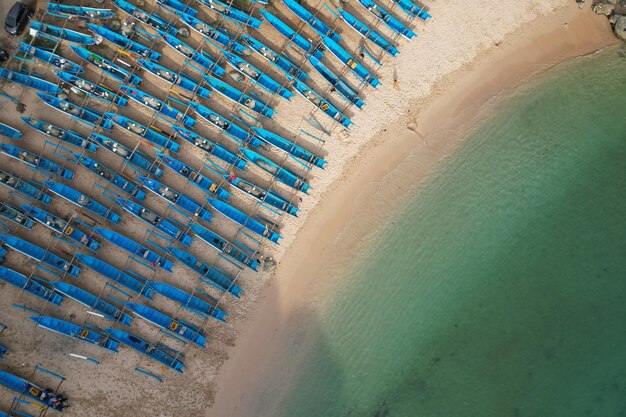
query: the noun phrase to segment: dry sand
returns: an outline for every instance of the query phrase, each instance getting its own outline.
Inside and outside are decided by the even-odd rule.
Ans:
[[[185,351],[186,375],[167,372],[124,347],[117,355],[33,327],[26,314],[9,306],[18,302],[40,310],[43,306],[10,286],[0,284],[0,321],[10,326],[0,339],[12,351],[0,366],[26,377],[37,363],[67,376],[62,390],[70,395],[72,406],[65,414],[71,416],[126,416],[139,413],[152,416],[255,416],[257,390],[280,364],[280,352],[290,343],[303,343],[292,331],[302,319],[295,313],[305,307],[313,311],[321,309],[339,271],[402,196],[454,149],[465,133],[522,80],[561,61],[597,50],[614,42],[606,19],[578,9],[571,0],[504,2],[492,0],[467,0],[462,7],[450,0],[438,0],[430,8],[435,20],[416,24],[418,38],[411,42],[401,41],[401,55],[397,60],[386,58],[379,74],[383,84],[376,92],[367,88],[365,110],[348,112],[356,123],[349,133],[330,125],[322,114],[315,117],[333,131],[322,147],[330,168],[311,172],[313,192],[299,203],[299,195],[291,194],[303,211],[298,219],[281,218],[282,247],[263,245],[262,252],[281,261],[276,274],[243,272],[237,282],[247,291],[242,301],[226,296],[220,302],[230,315],[228,326],[209,320],[205,324],[211,342],[206,350],[177,345],[137,318],[131,330],[150,340],[160,340]],[[290,104],[276,99],[278,115],[267,127],[293,137],[301,128],[315,134],[315,130],[300,117],[312,109],[299,95]],[[28,90],[22,100],[29,105],[25,113],[87,134],[90,130],[41,105]],[[25,137],[17,145],[41,152],[44,138],[21,123],[11,104],[4,100],[0,120],[22,129]],[[172,283],[191,291],[198,285],[193,273],[179,265],[173,274],[154,272],[134,264],[132,268],[150,278]],[[44,314],[105,327],[111,323],[85,314],[85,309],[68,299],[60,310],[45,306]],[[84,168],[76,168],[77,178],[70,184],[104,201],[99,190],[93,187],[95,177]],[[147,237],[144,224],[127,215],[117,229],[140,241]],[[210,262],[218,262],[232,274],[238,271],[218,259],[217,253],[200,242],[194,242],[191,252]],[[96,293],[106,294],[103,279],[89,270],[82,273],[79,285]],[[14,233],[43,246],[53,243],[49,231],[38,224],[31,233],[20,230]],[[167,171],[163,182],[201,201],[204,195]],[[200,323],[195,317],[157,295],[153,305],[172,315]],[[33,272],[32,261],[11,252],[6,264],[26,274]],[[119,267],[129,265],[125,254],[106,244],[101,254]],[[0,165],[27,178],[46,179],[1,156]],[[147,198],[145,206],[184,221],[153,195]],[[180,158],[198,167],[203,159],[198,151],[185,144]],[[151,119],[145,110],[131,102],[125,114],[147,124]],[[227,236],[243,238],[236,228],[221,219],[213,227]],[[148,74],[141,87],[156,95],[166,87]],[[135,366],[151,370],[164,378],[162,385],[132,371]],[[136,143],[132,136],[115,127],[112,136],[131,147]],[[95,365],[67,357],[70,351],[97,358],[103,364]],[[120,170],[119,160],[102,150],[97,154],[100,161]],[[52,210],[69,216],[75,209],[56,198]],[[244,176],[267,186],[270,179],[252,168]],[[275,45],[280,45],[281,37],[267,25],[261,34]],[[233,203],[240,208],[255,209],[249,200],[234,193]],[[0,390],[0,410],[8,409],[12,396],[5,390]],[[358,37],[344,25],[339,26],[350,45],[355,45]],[[174,67],[181,59],[169,51],[161,63]],[[210,104],[226,112],[233,106],[219,98]],[[295,25],[299,22],[281,5],[279,14]],[[215,132],[198,122],[197,132],[216,138]],[[48,68],[38,65],[35,70],[54,80]],[[52,385],[51,378],[37,374],[35,381]],[[19,96],[21,89],[10,85],[5,91]],[[86,77],[96,81],[99,74],[90,68]],[[312,150],[318,145],[312,140],[301,139]],[[394,72],[399,80],[399,89],[393,89]],[[319,86],[325,85],[315,75],[312,81]],[[5,189],[0,189],[2,201],[8,198]],[[53,158],[49,145],[43,154]],[[287,188],[278,184],[278,189],[287,194]],[[218,378],[218,370],[230,356]],[[261,68],[263,60],[253,59]],[[202,287],[216,297],[220,294]],[[69,249],[61,244],[56,251]],[[143,151],[154,152],[141,144]]]

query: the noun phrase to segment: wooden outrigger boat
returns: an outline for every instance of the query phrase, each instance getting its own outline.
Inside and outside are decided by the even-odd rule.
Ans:
[[[0,185],[3,185],[29,198],[39,202],[45,205],[49,205],[52,200],[52,197],[48,195],[43,191],[29,183],[10,173],[1,169],[0,170]]]
[[[13,206],[8,203],[0,201],[0,216],[9,221],[21,227],[31,230],[35,223],[28,215],[28,213],[24,212],[19,208]]]
[[[289,214],[297,217],[298,208],[294,206],[283,197],[272,190],[268,190],[243,179],[242,179],[229,174],[223,176],[234,188],[262,203],[264,203],[281,211],[287,212]]]
[[[130,83],[136,86],[141,83],[142,79],[136,75],[107,59],[84,48],[71,45],[71,48],[76,55],[90,63],[96,66],[107,75],[115,79],[125,83]]]
[[[247,162],[236,155],[220,144],[209,140],[192,131],[183,128],[179,126],[172,126],[177,136],[192,144],[203,151],[220,159],[237,168],[242,169],[246,168]]]
[[[119,329],[108,328],[103,330],[112,336],[115,339],[121,343],[162,364],[182,374],[183,373],[184,363],[177,358],[183,358],[184,354],[161,344],[155,345],[144,340],[132,334]]]
[[[218,303],[218,300],[209,296],[205,296],[206,300],[194,295],[188,293],[172,285],[160,282],[152,281],[147,282],[157,293],[178,303],[184,308],[204,318],[208,316],[224,322],[227,315],[226,313],[217,307]]]
[[[112,103],[122,107],[127,106],[127,99],[118,95],[109,89],[103,86],[84,79],[72,74],[55,70],[54,72],[58,78],[64,82],[73,86],[73,88],[89,96],[107,103]]]
[[[50,191],[64,199],[95,214],[104,219],[116,224],[119,223],[120,216],[105,206],[92,199],[86,195],[72,188],[60,183],[47,180],[44,183],[49,187]]]
[[[95,40],[90,36],[86,34],[68,29],[35,21],[30,21],[31,28],[37,31],[56,38],[66,40],[73,43],[85,45],[91,45],[95,44]]]
[[[232,139],[239,144],[247,144],[253,147],[257,148],[263,143],[258,139],[245,130],[225,118],[218,113],[201,104],[194,102],[190,102],[190,105],[201,118],[225,133],[227,137]]]
[[[201,86],[193,80],[185,76],[158,64],[148,61],[142,59],[138,59],[137,62],[145,69],[149,72],[167,83],[181,87],[185,90],[204,98],[208,97],[212,94],[211,91]]]
[[[216,0],[197,0],[201,3],[207,6],[212,10],[222,15],[227,18],[244,24],[253,28],[258,29],[263,22],[260,20],[240,10],[235,8],[231,5],[226,4],[223,2]]]
[[[86,106],[81,106],[48,94],[37,93],[41,100],[50,107],[59,111],[69,116],[73,119],[93,128],[100,127],[107,130],[111,130],[112,126],[111,122],[105,118],[103,114]]]
[[[155,268],[158,267],[167,271],[172,272],[173,263],[151,250],[137,242],[117,232],[107,229],[96,227],[94,229],[98,234],[111,243],[121,248],[134,255],[136,255],[150,262]]]
[[[190,246],[193,238],[184,232],[180,230],[177,226],[153,212],[134,202],[120,198],[118,198],[117,202],[123,209],[139,219],[150,225],[155,227],[168,236],[180,242],[186,246]]]
[[[258,40],[246,34],[241,34],[240,37],[244,43],[254,50],[255,52],[268,61],[277,69],[281,72],[287,74],[294,76],[302,80],[306,80],[310,76],[295,64],[291,60],[288,56],[279,54]]]
[[[298,158],[307,163],[312,164],[323,169],[327,162],[322,158],[287,139],[275,133],[257,126],[251,126],[256,135],[272,146]]]
[[[203,75],[203,79],[210,85],[213,90],[230,100],[262,115],[271,118],[275,114],[275,110],[256,96],[252,97],[251,95],[247,94],[212,76]]]
[[[349,70],[353,72],[359,79],[376,88],[377,86],[381,84],[379,80],[372,75],[370,73],[363,65],[353,59],[349,53],[338,44],[328,37],[322,37],[323,41],[326,46],[337,59],[347,66]]]
[[[226,217],[230,219],[234,222],[246,228],[271,241],[278,244],[278,240],[282,238],[279,234],[273,231],[266,225],[254,219],[250,216],[222,201],[208,197],[207,200],[211,205],[212,207]]]
[[[303,50],[307,54],[311,54],[320,60],[325,54],[321,51],[308,40],[282,21],[277,17],[266,10],[260,9],[259,11],[268,22],[280,33],[286,38]]]
[[[24,163],[30,167],[36,170],[44,171],[71,181],[74,176],[74,172],[52,161],[27,150],[19,147],[7,144],[0,144],[0,152],[12,158]]]
[[[0,135],[11,138],[16,140],[21,138],[22,134],[22,132],[17,129],[10,126],[4,123],[0,123]]]
[[[369,40],[390,55],[395,57],[399,54],[399,50],[379,33],[370,27],[342,8],[338,8],[340,16],[346,23],[364,38]]]
[[[231,194],[211,180],[194,169],[178,160],[166,155],[158,153],[157,156],[162,162],[175,172],[186,179],[190,183],[207,193],[213,194],[222,199],[226,200]]]
[[[195,119],[183,113],[166,103],[138,89],[128,86],[122,85],[119,90],[136,102],[171,119],[176,122],[181,122],[186,126],[193,127],[196,121]]]
[[[199,260],[199,259],[179,248],[168,247],[168,249],[172,254],[175,257],[189,268],[198,273],[203,277],[203,281],[219,290],[228,292],[239,298],[242,291],[241,288],[234,284],[232,277],[230,277],[225,273],[217,268],[209,265]]]
[[[165,32],[160,32],[163,39],[168,46],[187,59],[193,61],[200,66],[191,65],[187,66],[203,74],[208,71],[221,78],[226,72],[224,68],[217,64],[217,60],[202,49],[194,49],[179,39]]]
[[[63,297],[41,283],[18,272],[6,267],[0,266],[0,279],[25,291],[28,293],[44,300],[58,306],[63,301]]]
[[[327,80],[334,90],[338,92],[342,96],[351,103],[360,108],[365,104],[359,96],[357,91],[338,77],[318,59],[312,56],[308,55],[308,60],[321,76]]]
[[[84,68],[81,66],[65,58],[58,55],[37,47],[29,45],[20,40],[18,43],[18,50],[27,55],[34,57],[42,62],[52,65],[64,71],[75,74],[84,72]]]
[[[4,68],[0,68],[0,78],[10,82],[15,83],[46,93],[56,95],[62,92],[61,88],[55,84],[40,78],[26,74],[13,71]]]
[[[296,91],[304,98],[331,118],[345,127],[349,127],[353,122],[347,117],[328,100],[322,97],[306,85],[301,81],[293,77],[289,78]]]
[[[182,194],[171,188],[153,179],[143,176],[139,176],[139,180],[143,187],[152,192],[156,195],[168,202],[176,205],[189,213],[195,217],[201,218],[207,222],[210,223],[214,215],[194,200],[186,195]]]
[[[133,318],[129,315],[125,313],[119,308],[97,296],[85,290],[65,282],[57,281],[53,281],[49,283],[54,287],[56,291],[100,314],[106,319],[120,323],[126,326],[130,327]]]
[[[361,4],[364,7],[378,20],[388,27],[392,31],[410,40],[417,35],[414,32],[396,18],[390,13],[371,0],[358,0]]]
[[[66,15],[70,15],[75,16],[92,19],[108,19],[114,16],[115,14],[112,10],[108,9],[96,8],[77,6],[73,6],[61,4],[57,3],[47,2],[47,7],[48,11]]]
[[[147,141],[176,153],[180,150],[180,145],[162,134],[157,132],[154,127],[147,127],[133,120],[118,114],[110,112],[106,112],[105,116],[120,127]]]
[[[135,184],[104,165],[92,159],[80,154],[73,154],[73,155],[77,162],[84,166],[92,172],[96,174],[115,187],[140,201],[145,200],[145,193]]]
[[[310,26],[314,31],[323,36],[328,36],[337,42],[342,40],[341,36],[324,23],[312,13],[310,12],[295,0],[283,0],[283,3],[299,18]]]
[[[90,23],[86,23],[91,31],[115,45],[133,53],[157,62],[160,58],[161,54],[137,42],[107,28],[102,26]]]
[[[91,133],[90,136],[94,141],[121,158],[127,160],[132,165],[158,177],[162,175],[163,171],[155,165],[155,160],[137,149],[131,150],[118,142],[103,135],[94,133]]]
[[[149,299],[153,298],[154,291],[147,286],[145,280],[137,274],[130,275],[132,271],[122,271],[106,262],[92,256],[84,254],[77,254],[76,256],[82,264],[92,269],[113,282],[120,284],[134,292],[143,296]]]
[[[248,56],[252,54],[252,50],[236,41],[233,36],[217,29],[196,17],[190,15],[182,14],[179,19],[194,31],[202,35],[210,41],[214,41],[221,45],[221,47],[228,51],[232,51],[244,56]]]
[[[186,322],[173,319],[167,315],[153,308],[141,304],[128,302],[124,305],[139,317],[156,326],[168,332],[170,332],[203,348],[205,348],[206,338],[202,330]]]
[[[35,206],[22,205],[22,208],[33,218],[38,222],[51,230],[60,234],[64,237],[69,238],[84,247],[94,252],[98,251],[101,243],[80,230],[75,226],[55,215]]]
[[[22,120],[30,126],[37,130],[41,133],[52,138],[58,139],[66,143],[81,149],[85,149],[86,151],[94,153],[98,150],[98,146],[83,136],[71,130],[63,129],[57,126],[32,117],[22,116]]]
[[[48,407],[61,412],[68,406],[66,398],[59,394],[55,394],[51,389],[44,389],[29,381],[5,371],[0,370],[0,384],[34,402],[33,404],[39,408]]]
[[[249,250],[244,249],[236,244],[231,242],[214,232],[199,224],[196,223],[191,225],[193,231],[199,239],[203,241],[215,249],[222,254],[225,255],[241,264],[242,264],[255,271],[257,271],[260,264],[259,261],[252,256]],[[228,284],[225,289],[229,288]]]
[[[158,31],[165,31],[173,35],[177,35],[178,29],[172,25],[165,19],[154,12],[149,13],[138,7],[124,0],[112,0],[113,4],[120,9],[124,11],[131,16],[150,26]]]
[[[305,180],[287,169],[282,167],[265,157],[255,152],[248,149],[240,148],[240,150],[246,159],[252,162],[260,168],[275,177],[279,181],[297,190],[307,193],[310,188],[310,186]]]
[[[261,88],[272,94],[277,94],[288,100],[295,95],[279,83],[243,59],[231,53],[223,51],[223,55],[233,68],[243,75],[251,80],[255,84]]]
[[[114,352],[118,352],[119,342],[111,338],[110,336],[94,330],[95,326],[93,326],[89,329],[80,326],[70,322],[48,316],[34,316],[29,318],[36,323],[38,327],[41,327],[51,331],[57,333],[91,344],[95,345]]]
[[[55,269],[78,278],[81,271],[79,267],[48,251],[23,239],[9,235],[4,236],[4,243],[12,249],[39,262],[43,263]]]

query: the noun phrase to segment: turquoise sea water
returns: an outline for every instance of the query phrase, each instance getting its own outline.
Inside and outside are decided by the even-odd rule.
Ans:
[[[377,237],[339,280],[342,284],[316,327],[315,340],[296,372],[286,383],[290,387],[281,407],[283,416],[444,417],[528,417],[626,416],[626,50],[622,48],[560,66],[523,87],[493,118],[477,129],[452,157],[416,191],[414,197],[378,233]]]

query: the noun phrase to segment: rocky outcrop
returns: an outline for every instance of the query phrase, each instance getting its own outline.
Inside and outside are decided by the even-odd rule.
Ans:
[[[626,41],[626,0],[595,0],[592,6],[595,13],[607,16],[613,28],[615,35],[619,38]],[[581,5],[581,1],[577,0],[578,4]]]

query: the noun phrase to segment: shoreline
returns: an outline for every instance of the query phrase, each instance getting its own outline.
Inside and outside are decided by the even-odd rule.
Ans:
[[[229,353],[230,358],[220,370],[216,402],[206,415],[225,416],[259,415],[260,387],[270,385],[277,373],[283,378],[292,365],[280,361],[286,351],[294,351],[307,344],[306,330],[301,327],[307,318],[301,312],[321,312],[329,294],[339,284],[334,280],[391,214],[436,167],[440,161],[453,153],[470,131],[488,117],[524,82],[563,62],[592,53],[619,42],[612,35],[608,20],[592,13],[588,5],[580,11],[573,0],[552,14],[541,17],[509,34],[457,70],[447,75],[434,86],[428,99],[408,103],[406,113],[361,146],[357,156],[351,158],[341,169],[341,174],[322,194],[319,203],[306,209],[310,212],[293,241],[285,240],[289,246],[269,283],[246,314],[250,318],[238,323],[237,345]],[[400,70],[400,82],[406,79]],[[275,407],[280,399],[273,398]]]

